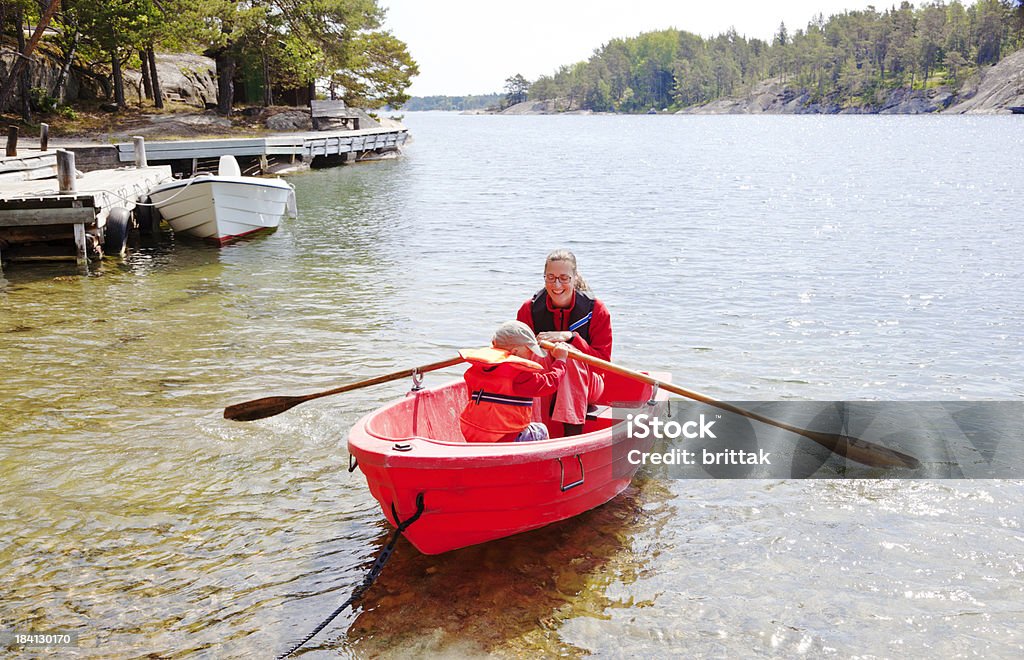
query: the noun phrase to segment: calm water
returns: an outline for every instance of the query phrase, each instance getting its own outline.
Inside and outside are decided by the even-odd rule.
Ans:
[[[77,631],[81,657],[267,656],[285,650],[347,597],[387,538],[388,529],[360,474],[346,473],[345,432],[355,420],[408,387],[397,383],[318,401],[257,423],[228,423],[220,417],[224,405],[271,394],[300,394],[452,356],[457,347],[480,344],[539,286],[544,254],[558,246],[576,251],[582,272],[613,311],[616,361],[635,368],[671,371],[677,383],[722,399],[1018,400],[1024,395],[1022,231],[1024,134],[1016,117],[477,117],[413,113],[405,119],[416,139],[400,160],[295,175],[300,214],[270,236],[218,250],[163,236],[85,279],[66,265],[8,267],[0,286],[0,629]],[[312,657],[400,654],[783,656],[1020,656],[1024,651],[1024,537],[1020,481],[666,481],[638,478],[624,496],[584,516],[528,535],[428,558],[403,542],[367,600],[314,639]],[[454,370],[427,378],[434,383],[460,375]]]

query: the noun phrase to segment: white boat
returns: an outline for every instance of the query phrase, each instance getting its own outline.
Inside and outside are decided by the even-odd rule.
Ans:
[[[149,193],[151,201],[171,227],[173,231],[223,244],[255,232],[272,231],[277,228],[283,216],[296,217],[295,189],[283,179],[242,176],[237,162],[232,155],[221,156],[217,174],[198,174],[188,179],[169,182],[158,186]]]

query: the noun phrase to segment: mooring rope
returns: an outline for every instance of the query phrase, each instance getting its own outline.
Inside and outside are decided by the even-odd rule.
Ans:
[[[419,518],[424,509],[423,493],[418,493],[416,500],[416,512],[405,521],[400,521],[393,502],[391,506],[394,520],[399,523],[392,536],[377,558],[361,584],[357,586],[350,597],[338,607],[322,622],[302,640],[293,646],[286,652],[276,657],[281,660],[290,656],[314,637],[328,625],[347,607],[358,601],[373,584],[379,576],[393,552],[400,534]]]
[[[170,197],[158,203],[148,203],[137,201],[134,202],[136,206],[148,206],[158,208],[166,205],[184,192],[195,182],[197,177],[209,175],[206,173],[201,173],[191,177],[183,188],[175,193]],[[132,203],[131,199],[120,194],[112,190],[107,190],[103,189],[96,192],[102,192],[118,198],[128,203]]]

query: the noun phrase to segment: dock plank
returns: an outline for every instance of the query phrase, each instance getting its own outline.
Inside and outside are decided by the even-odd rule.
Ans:
[[[88,224],[93,222],[95,218],[95,207],[90,207],[71,208],[4,209],[0,208],[0,227],[16,227],[73,224]]]
[[[52,164],[39,167],[5,171],[0,173],[0,181],[9,181],[32,180],[54,177],[57,175],[57,167],[55,162]]]
[[[49,151],[45,152],[41,152],[31,155],[25,155],[13,157],[0,157],[0,173],[15,172],[25,170],[29,170],[52,165],[56,166],[56,155],[54,151]]]

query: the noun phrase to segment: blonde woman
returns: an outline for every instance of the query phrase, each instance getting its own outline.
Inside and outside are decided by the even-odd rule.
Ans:
[[[564,342],[581,352],[606,360],[611,361],[612,335],[610,315],[605,305],[593,295],[578,269],[575,255],[570,250],[560,249],[549,254],[545,260],[544,287],[521,306],[516,317],[536,332],[539,339],[555,342]],[[562,423],[564,436],[581,434],[588,406],[597,401],[603,392],[604,384],[601,375],[593,371],[584,363],[570,360],[565,377],[561,379],[551,407],[551,421]]]

